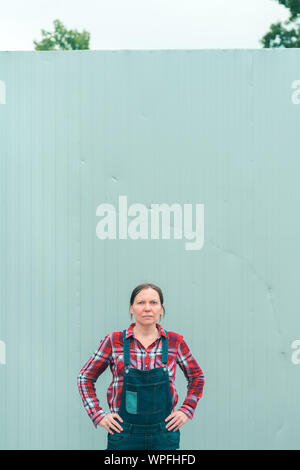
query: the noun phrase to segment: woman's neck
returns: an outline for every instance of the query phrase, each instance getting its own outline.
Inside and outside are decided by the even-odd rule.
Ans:
[[[157,324],[145,327],[143,325],[135,324],[135,325],[133,328],[133,329],[135,336],[138,336],[146,338],[147,337],[151,337],[156,335],[158,331],[156,325]]]

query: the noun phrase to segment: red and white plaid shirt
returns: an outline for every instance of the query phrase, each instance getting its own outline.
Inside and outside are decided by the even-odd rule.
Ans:
[[[107,399],[111,414],[119,411],[123,384],[124,365],[123,346],[123,332],[119,331],[106,335],[99,345],[96,351],[81,369],[77,379],[78,388],[85,408],[95,427],[97,426],[106,413],[100,405],[96,393],[94,383],[109,365],[112,373],[113,379],[107,391]],[[204,384],[204,375],[200,367],[192,355],[182,336],[172,331],[168,331],[168,365],[173,411],[178,401],[178,396],[175,387],[176,363],[180,366],[188,382],[187,389],[187,395],[179,411],[183,412],[192,420],[198,401],[202,396]],[[126,329],[126,338],[133,336],[132,345],[130,349],[130,366],[137,369],[146,370],[162,366],[162,340],[161,335],[166,336],[164,330],[159,323],[155,323],[160,336],[146,349],[135,337],[133,330],[134,322]]]

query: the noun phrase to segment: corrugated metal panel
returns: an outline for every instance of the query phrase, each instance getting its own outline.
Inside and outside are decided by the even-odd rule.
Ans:
[[[162,325],[183,335],[204,372],[206,385],[194,417],[182,429],[181,449],[278,449],[299,448],[300,407],[298,397],[300,378],[297,352],[291,344],[299,338],[299,235],[299,146],[300,102],[299,50],[110,51],[26,52],[0,52],[1,248],[1,288],[0,361],[1,401],[0,448],[5,449],[105,449],[107,436],[103,428],[95,430],[82,405],[75,380],[80,369],[106,334],[129,325],[128,303],[131,291],[140,281],[151,280],[162,287],[165,297],[166,317]],[[120,218],[119,196],[126,196],[128,207],[137,202],[147,207],[149,239],[134,239],[134,230],[120,240],[118,223],[116,239],[99,240],[95,229],[101,218],[95,214],[101,203],[111,204]],[[187,251],[189,219],[183,220],[181,240],[173,237],[173,227],[179,228],[180,222],[171,220],[170,238],[151,239],[153,204],[192,205],[191,231],[196,230],[196,203],[204,205],[204,247]],[[106,389],[112,378],[108,369],[97,381],[97,394],[107,412]],[[186,380],[178,367],[177,378],[180,405],[185,398]]]

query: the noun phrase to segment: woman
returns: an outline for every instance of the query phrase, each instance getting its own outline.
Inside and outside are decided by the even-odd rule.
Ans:
[[[179,429],[188,419],[192,419],[198,401],[202,395],[204,384],[204,375],[181,335],[173,332],[164,330],[158,322],[165,311],[163,303],[163,294],[159,287],[151,283],[144,283],[136,287],[131,294],[130,303],[131,319],[133,314],[136,320],[125,330],[108,334],[100,343],[97,350],[82,368],[77,378],[78,387],[85,408],[95,427],[101,426],[107,430],[107,450],[147,449],[164,450],[174,450],[179,448],[180,434]],[[111,413],[106,413],[99,404],[95,391],[94,383],[109,365],[114,378],[108,389],[107,397]],[[175,412],[178,396],[174,384],[177,362],[188,380],[187,395],[181,407]]]

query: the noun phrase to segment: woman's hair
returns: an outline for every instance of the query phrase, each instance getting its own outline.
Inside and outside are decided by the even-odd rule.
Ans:
[[[135,287],[132,292],[130,299],[130,305],[133,305],[135,297],[140,291],[144,289],[151,288],[155,290],[158,294],[160,299],[160,302],[163,308],[163,319],[165,315],[165,309],[163,305],[163,294],[161,289],[156,285],[155,284],[146,282],[147,283],[143,283]],[[132,314],[130,314],[131,316],[132,318]]]

